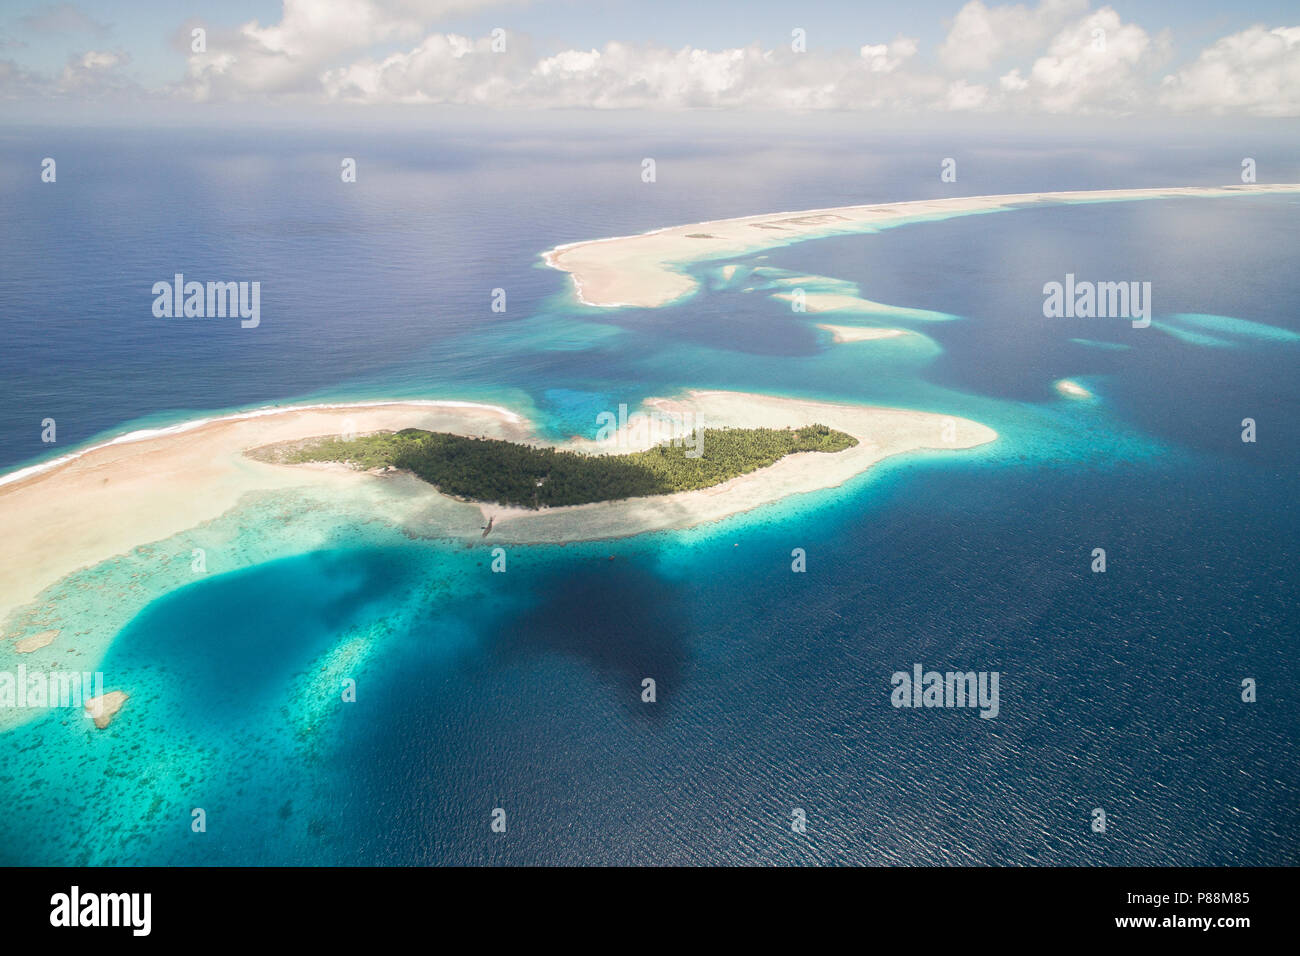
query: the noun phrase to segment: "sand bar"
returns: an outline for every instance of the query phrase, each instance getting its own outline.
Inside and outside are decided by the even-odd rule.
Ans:
[[[203,420],[196,426],[158,430],[130,440],[118,439],[9,476],[0,487],[0,539],[7,543],[0,565],[0,625],[11,611],[70,573],[194,527],[229,511],[246,492],[308,486],[331,487],[344,494],[368,476],[343,468],[285,468],[252,460],[241,454],[245,449],[307,437],[414,427],[519,440],[532,433],[525,419],[503,408],[468,403],[405,402],[270,409],[242,415]]]
[[[106,729],[129,698],[127,694],[121,691],[112,691],[103,695],[92,698],[85,703],[84,712],[86,717],[93,720],[97,729]]]
[[[771,298],[792,303],[802,301],[802,311],[808,313],[853,313],[879,318],[915,320],[920,321],[946,321],[955,317],[944,313],[887,304],[844,293],[807,292],[797,298],[793,293],[773,293]]]
[[[54,629],[47,629],[37,634],[15,642],[15,652],[24,654],[32,653],[51,644],[60,632]]]
[[[1061,379],[1054,384],[1057,392],[1067,397],[1076,398],[1092,398],[1093,394],[1088,390],[1074,381],[1067,379]]]
[[[830,332],[835,343],[840,344],[858,342],[897,337],[907,334],[905,331],[896,329],[834,325],[818,323],[817,328]]]
[[[542,255],[546,264],[571,274],[579,301],[592,306],[653,308],[664,305],[696,291],[697,282],[682,270],[696,261],[740,256],[809,239],[864,232],[910,219],[939,219],[957,215],[999,211],[1036,204],[1059,204],[1168,198],[1206,198],[1300,191],[1298,184],[1257,184],[1220,187],[1188,187],[1050,192],[940,199],[841,207],[777,213],[669,227],[637,235],[577,242],[558,246]]]

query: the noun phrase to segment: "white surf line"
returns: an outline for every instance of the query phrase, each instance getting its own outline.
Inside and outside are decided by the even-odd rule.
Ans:
[[[520,424],[526,421],[522,416],[502,406],[457,400],[428,400],[412,399],[346,403],[322,403],[305,405],[269,406],[230,415],[194,419],[161,428],[139,429],[47,461],[18,469],[0,476],[0,486],[23,480],[69,463],[99,449],[182,433],[214,423],[244,420],[303,411],[359,409],[405,406],[483,409],[499,413],[511,424]]]

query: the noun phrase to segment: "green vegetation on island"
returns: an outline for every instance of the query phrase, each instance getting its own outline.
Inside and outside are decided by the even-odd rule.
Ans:
[[[675,493],[708,487],[773,464],[787,455],[800,452],[836,453],[859,444],[855,438],[817,423],[797,429],[743,428],[703,429],[686,444],[664,443],[644,451],[621,455],[594,455],[485,438],[475,438],[416,429],[366,435],[354,439],[326,438],[305,442],[277,457],[280,461],[291,463],[331,461],[366,470],[391,466],[409,471],[449,495],[472,500],[534,508],[569,505]],[[701,452],[696,458],[687,454],[696,448]]]

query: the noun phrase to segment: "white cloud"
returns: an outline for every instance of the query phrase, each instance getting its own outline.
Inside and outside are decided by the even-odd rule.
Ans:
[[[359,102],[434,102],[467,104],[496,102],[508,93],[508,83],[490,68],[491,58],[505,56],[491,52],[491,38],[474,39],[452,34],[432,34],[410,52],[393,54],[380,60],[367,59],[346,67],[325,72],[320,80],[327,98]]]
[[[435,21],[451,13],[501,5],[502,0],[283,0],[281,21],[264,27],[255,19],[232,31],[209,31],[207,52],[189,54],[185,88],[199,99],[261,94],[315,93],[320,90],[323,71],[335,65],[341,55],[388,43],[409,43],[418,40]]]
[[[517,44],[511,56],[491,53],[487,40],[436,34],[408,52],[328,71],[323,76],[323,89],[328,97],[364,102],[426,102],[536,107],[638,108],[776,108],[914,111],[1129,112],[1142,105],[1152,84],[1147,81],[1165,55],[1166,41],[1152,39],[1140,26],[1123,22],[1113,9],[1105,7],[1066,23],[1038,44],[1040,55],[1023,71],[1018,66],[990,84],[970,77],[947,78],[916,64],[917,42],[909,37],[859,47],[857,57],[838,52],[814,56],[757,45],[714,51],[690,47],[674,50],[612,42],[599,49],[565,50],[532,62]],[[1049,0],[1039,6],[1033,34],[1078,4],[1073,0]],[[996,19],[1024,7],[994,8]]]
[[[1026,77],[1017,68],[1001,76],[999,83],[1008,106],[1054,113],[1131,112],[1148,105],[1150,85],[1147,81],[1149,74],[1164,61],[1168,54],[1168,40],[1164,36],[1153,40],[1141,26],[1123,22],[1115,9],[1104,7],[1068,25],[1053,38],[1046,53],[1035,60]]]
[[[620,106],[703,107],[735,103],[761,82],[761,74],[772,58],[756,45],[714,52],[689,46],[676,51],[611,43],[599,51],[567,51],[539,62],[521,81],[515,94],[519,99],[543,105],[554,102],[568,106],[616,107]]]
[[[92,50],[69,58],[57,83],[56,92],[61,94],[72,93],[84,93],[99,94],[134,89],[135,84],[121,72],[130,62],[130,55],[122,52],[98,51]]]
[[[110,69],[128,62],[129,58],[122,54],[110,52],[89,51],[76,58],[76,67],[88,71]]]
[[[989,92],[987,87],[981,84],[971,84],[964,80],[958,80],[949,85],[944,100],[944,108],[950,111],[963,111],[980,109],[988,103]]]
[[[1019,69],[1017,68],[1010,71],[999,79],[999,84],[1002,90],[1011,93],[1019,92],[1027,89],[1029,84],[1027,80],[1022,77]]]
[[[989,7],[978,0],[971,0],[960,9],[938,51],[941,62],[949,69],[955,71],[984,71],[1007,57],[1029,55],[1041,48],[1042,44],[1071,17],[1080,14],[1088,8],[1087,0],[1043,0],[1035,9],[1018,4]]]
[[[327,97],[362,102],[430,102],[535,107],[640,108],[662,109],[749,107],[807,108],[888,108],[925,90],[928,96],[942,95],[943,81],[903,74],[900,69],[916,51],[916,41],[906,38],[863,47],[855,57],[844,53],[819,58],[784,50],[765,50],[759,45],[713,51],[687,46],[676,50],[612,42],[598,49],[562,51],[539,59],[531,59],[526,44],[511,44],[509,53],[493,53],[489,40],[435,34],[410,51],[326,71],[321,81]]]
[[[859,56],[869,64],[870,72],[893,72],[907,60],[916,54],[918,48],[915,39],[900,37],[889,44],[867,45],[860,48]]]
[[[1161,102],[1178,111],[1205,110],[1218,114],[1230,111],[1239,111],[1262,116],[1300,116],[1300,27],[1280,27],[1272,29],[1256,26],[1220,40],[1202,52],[1192,64],[1163,79]]]
[[[529,37],[509,32],[504,50],[489,37],[431,31],[436,22],[450,12],[500,5],[511,0],[284,0],[280,21],[266,26],[255,20],[229,31],[209,30],[206,53],[188,53],[189,22],[175,34],[187,55],[187,75],[167,92],[199,100],[449,104],[515,108],[776,109],[917,112],[1002,112],[1079,115],[1175,111],[1243,112],[1265,116],[1300,116],[1300,27],[1255,27],[1221,39],[1175,72],[1169,72],[1170,37],[1124,20],[1110,6],[1090,11],[1086,0],[1042,0],[1036,5],[969,2],[960,8],[930,63],[915,39],[903,36],[824,52],[799,53],[785,47],[676,48],[611,41],[593,48],[533,50]],[[125,54],[91,51],[71,59],[61,73],[42,78],[13,63],[0,65],[0,95],[13,98],[132,89],[124,78]]]

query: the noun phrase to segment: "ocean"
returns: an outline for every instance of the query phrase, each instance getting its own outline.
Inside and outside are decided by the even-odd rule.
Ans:
[[[539,254],[559,243],[766,211],[1035,190],[1226,184],[1240,167],[1190,141],[1149,148],[968,133],[954,139],[801,131],[510,131],[453,126],[424,132],[7,129],[0,137],[0,322],[0,466],[9,471],[135,430],[272,404],[421,397],[499,402],[532,417],[547,438],[595,434],[598,412],[687,388],[719,388],[923,409],[974,418],[1000,433],[988,447],[892,458],[849,484],[688,531],[558,547],[511,547],[508,572],[491,573],[490,544],[413,539],[375,519],[268,494],[205,526],[72,575],[37,602],[62,637],[27,663],[52,665],[71,638],[100,646],[106,683],[132,696],[108,730],[60,710],[0,734],[0,862],[19,865],[260,864],[1297,864],[1300,827],[1298,612],[1300,271],[1296,269],[1297,195],[1042,206],[821,239],[741,258],[734,281],[703,261],[698,295],[658,310],[585,308]],[[935,314],[860,318],[914,335],[841,346],[771,293],[794,282]],[[152,285],[178,273],[202,281],[261,281],[261,321],[154,318]],[[1151,282],[1154,321],[1043,317],[1043,284],[1066,278]],[[891,706],[892,674],[923,667],[1000,674],[1000,713]],[[940,159],[956,155],[958,183],[939,182]],[[1062,398],[1058,380],[1079,382],[1094,398]],[[340,158],[357,158],[358,182],[340,182]],[[58,159],[57,183],[39,182],[43,156]],[[190,573],[193,547],[207,550],[208,574]],[[657,158],[657,182],[640,181],[645,156]],[[43,419],[57,421],[57,444],[41,442]],[[1106,573],[1091,572],[1094,548],[1106,549]],[[1244,418],[1256,420],[1257,441],[1241,441]]]

